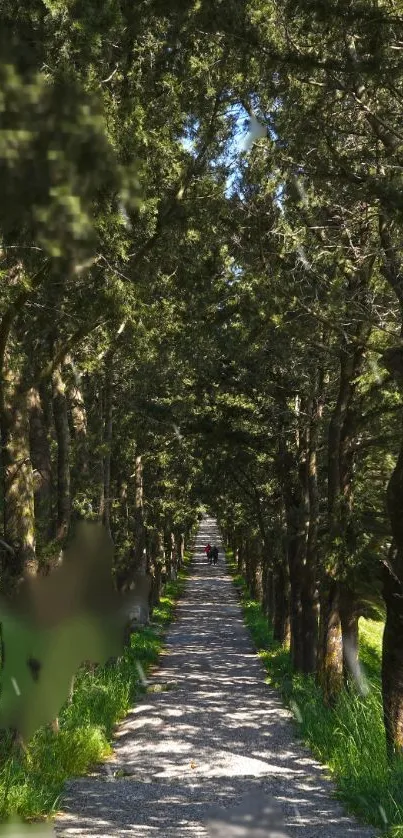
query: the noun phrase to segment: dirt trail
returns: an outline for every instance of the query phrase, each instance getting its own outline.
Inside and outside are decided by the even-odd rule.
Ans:
[[[240,606],[221,552],[217,568],[207,566],[202,549],[207,540],[220,544],[215,522],[206,518],[198,534],[193,568],[175,621],[168,634],[165,652],[153,681],[153,689],[131,712],[119,730],[115,747],[115,760],[108,769],[104,766],[93,776],[69,783],[63,813],[56,821],[58,838],[175,838],[281,838],[374,838],[375,830],[361,826],[346,816],[320,766],[296,740],[294,726],[277,693],[264,683],[265,673],[242,621]]]

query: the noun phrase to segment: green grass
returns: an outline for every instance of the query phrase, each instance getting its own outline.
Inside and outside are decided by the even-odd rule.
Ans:
[[[380,672],[383,623],[360,619],[360,661],[370,689],[365,697],[353,690],[343,691],[334,709],[329,709],[323,704],[321,692],[313,677],[292,674],[289,651],[273,641],[272,632],[258,602],[249,597],[244,579],[239,576],[229,554],[229,559],[236,585],[240,593],[245,620],[268,673],[268,682],[277,687],[293,712],[299,735],[308,744],[315,755],[328,767],[336,785],[337,793],[348,809],[363,820],[385,830],[386,834],[395,838],[403,838],[403,760],[390,767],[387,763],[382,715]]]
[[[24,752],[10,757],[9,743],[3,740],[0,750],[0,821],[7,820],[10,815],[16,815],[25,820],[39,820],[57,811],[64,782],[72,777],[86,774],[97,763],[107,758],[112,752],[111,743],[116,723],[122,720],[145,688],[141,685],[136,663],[140,663],[145,673],[157,662],[163,643],[164,631],[174,616],[176,602],[182,593],[190,558],[188,553],[185,558],[185,570],[181,572],[177,581],[166,584],[159,608],[154,608],[151,625],[132,634],[130,647],[121,659],[111,666],[97,667],[93,673],[83,668],[77,675],[72,703],[62,709],[59,719],[60,731],[57,735],[47,728],[39,729]]]

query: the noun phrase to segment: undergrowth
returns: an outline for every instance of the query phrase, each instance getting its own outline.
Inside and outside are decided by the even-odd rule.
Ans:
[[[111,743],[116,724],[124,718],[130,708],[145,689],[141,681],[141,668],[146,675],[150,667],[156,664],[163,642],[164,631],[173,618],[176,602],[182,592],[190,557],[187,553],[185,557],[185,568],[179,575],[177,581],[166,584],[160,604],[153,612],[151,625],[140,629],[131,635],[131,644],[122,657],[112,664],[89,671],[83,667],[77,675],[72,703],[63,707],[59,717],[60,731],[56,734],[49,727],[38,730],[24,752],[10,754],[10,743],[4,738],[0,746],[0,821],[6,821],[10,815],[16,815],[25,820],[40,820],[57,811],[63,786],[67,779],[88,773],[95,764],[107,759],[112,753]]]
[[[324,706],[321,692],[313,676],[294,675],[292,671],[289,651],[274,641],[271,629],[259,603],[250,598],[245,581],[237,572],[230,553],[229,560],[235,584],[240,594],[245,620],[268,673],[267,682],[278,688],[293,713],[300,736],[310,747],[313,752],[329,769],[335,783],[338,796],[350,811],[365,821],[383,830],[391,838],[403,838],[403,761],[398,761],[390,767],[387,763],[381,701],[381,648],[383,624],[372,620],[360,619],[360,663],[369,690],[364,697],[354,688],[343,691],[333,709]]]

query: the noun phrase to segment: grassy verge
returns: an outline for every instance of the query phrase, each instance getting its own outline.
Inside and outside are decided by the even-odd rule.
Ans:
[[[268,682],[278,688],[293,713],[299,734],[323,764],[327,765],[335,782],[338,796],[350,810],[363,820],[385,830],[386,834],[394,838],[403,838],[403,760],[391,767],[387,765],[383,726],[380,681],[380,669],[382,624],[369,620],[360,619],[360,657],[362,669],[368,684],[368,694],[363,696],[354,691],[344,691],[333,710],[324,707],[321,693],[313,677],[292,674],[289,652],[273,641],[272,632],[258,602],[250,598],[243,577],[239,576],[229,553],[229,561],[235,584],[240,593],[245,620],[268,673]]]
[[[111,742],[116,723],[122,720],[136,700],[144,691],[136,664],[140,664],[145,673],[157,663],[163,642],[164,632],[173,618],[177,601],[182,593],[190,559],[188,553],[185,558],[185,568],[179,575],[177,581],[166,584],[159,607],[154,610],[151,625],[132,634],[130,647],[114,666],[99,667],[93,672],[84,669],[77,674],[72,704],[61,709],[60,718],[60,732],[56,735],[49,729],[39,729],[29,744],[26,753],[10,758],[0,753],[0,820],[5,821],[11,814],[20,816],[23,820],[39,820],[57,811],[64,783],[68,778],[86,774],[96,764],[108,757],[112,752]]]

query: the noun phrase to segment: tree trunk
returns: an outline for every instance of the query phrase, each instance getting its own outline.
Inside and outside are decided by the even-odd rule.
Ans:
[[[290,586],[290,618],[291,640],[290,650],[291,654],[292,665],[295,672],[303,672],[304,654],[303,634],[302,611],[302,580],[301,567],[297,551],[298,547],[295,543],[291,543],[289,547],[289,564]]]
[[[110,362],[106,370],[104,393],[104,418],[103,449],[104,453],[103,460],[103,500],[102,521],[110,537],[112,538],[111,531],[111,456],[112,442],[113,420],[113,395],[112,366]]]
[[[359,643],[358,620],[357,602],[353,592],[343,586],[340,586],[340,616],[342,636],[343,664],[343,678],[346,685],[354,682],[358,683],[359,679]]]
[[[250,539],[248,535],[245,535],[245,538],[243,544],[242,559],[243,573],[249,592],[251,588],[251,573],[250,560],[251,550]]]
[[[400,580],[394,573],[391,564],[384,568],[384,577],[383,594],[386,606],[386,619],[383,637],[382,662],[382,687],[383,709],[387,752],[390,760],[403,754],[403,612],[403,586]]]
[[[333,544],[341,543],[343,551],[347,549],[348,519],[352,509],[352,463],[349,456],[349,447],[354,424],[353,418],[354,414],[353,401],[356,385],[356,380],[362,365],[365,346],[365,335],[362,333],[363,343],[347,344],[341,349],[338,398],[329,424],[328,441],[328,515],[330,536]],[[326,701],[330,704],[334,702],[343,684],[343,649],[340,618],[340,587],[332,579],[328,586],[329,594],[321,605],[321,612],[323,607],[321,638],[321,653],[319,678],[323,686]],[[361,325],[357,333],[357,338],[361,331]]]
[[[151,605],[155,606],[159,605],[161,592],[162,580],[162,573],[164,562],[164,545],[162,533],[158,532],[154,535],[151,556],[151,570],[152,582],[150,595],[151,599]]]
[[[80,373],[77,369],[71,356],[66,356],[65,363],[70,365],[75,382],[68,387],[68,396],[74,434],[75,450],[76,455],[75,462],[76,469],[81,480],[87,481],[89,472],[87,429],[87,417],[84,398],[82,390],[81,379]]]
[[[258,559],[256,547],[256,538],[252,538],[248,540],[248,550],[246,556],[246,579],[250,595],[252,599],[256,599],[258,587],[257,586],[257,575]]]
[[[403,501],[403,430],[402,428],[399,455],[387,489],[387,504],[394,542],[389,553],[388,561],[384,563],[383,574],[383,594],[386,606],[386,620],[383,638],[382,679],[383,708],[387,750],[389,758],[403,754],[403,517],[402,513]],[[399,303],[401,315],[401,339],[403,335],[403,275],[400,254],[395,247],[391,233],[392,223],[381,209],[379,220],[379,231],[384,254],[384,261],[382,271],[391,288],[396,295]],[[383,356],[384,365],[393,376],[401,391],[403,387],[403,354],[401,344],[388,349]]]
[[[178,557],[179,555],[179,564],[178,562],[179,569],[182,569],[184,565],[185,543],[185,537],[184,533],[180,533],[179,540]]]
[[[302,596],[303,602],[303,644],[304,648],[303,657],[303,670],[306,675],[316,672],[317,660],[318,632],[317,581],[317,559],[319,512],[319,500],[317,466],[317,452],[319,428],[323,407],[323,385],[324,379],[323,370],[319,368],[316,374],[309,426],[308,465],[308,501],[309,509],[308,530],[305,567],[304,567]]]
[[[244,541],[243,536],[240,536],[239,544],[238,549],[237,566],[237,570],[238,574],[243,574],[244,570],[244,562],[243,558],[244,554]]]
[[[283,560],[276,569],[274,580],[274,609],[273,632],[273,639],[285,646],[290,641],[290,618],[289,595],[289,586],[287,569]]]
[[[105,423],[104,420],[104,391],[103,384],[100,384],[96,394],[96,404],[97,408],[96,417],[96,427],[97,451],[97,460],[95,469],[96,475],[96,482],[99,488],[98,518],[100,523],[104,520],[105,504],[104,464],[104,454],[103,450]]]
[[[30,456],[28,402],[26,393],[10,372],[5,375],[3,383],[1,421],[4,494],[4,534],[6,543],[10,546],[10,550],[4,551],[2,564],[4,588],[12,587],[24,573],[37,573],[35,533],[34,490],[33,472]]]
[[[129,521],[128,498],[128,486],[126,481],[119,479],[118,490],[120,513],[119,517],[122,522],[124,522],[123,531],[124,535],[127,537],[129,533]]]
[[[325,704],[329,706],[333,705],[343,685],[343,658],[341,625],[339,609],[339,586],[333,579],[325,583],[321,598],[319,630],[318,681],[322,689]]]
[[[171,557],[171,580],[174,581],[177,579],[178,565],[176,545],[175,535],[173,531],[171,530],[169,538],[169,546]]]
[[[144,573],[146,569],[145,544],[144,513],[143,498],[143,464],[141,455],[137,455],[135,459],[135,471],[134,475],[135,481],[134,523],[134,544],[133,548],[134,558],[134,562],[136,570]]]
[[[157,556],[153,562],[152,573],[151,602],[151,607],[153,608],[159,605],[160,603],[162,580],[162,565]]]
[[[263,579],[263,562],[265,561],[265,557],[263,554],[264,546],[256,539],[255,553],[256,557],[255,564],[255,570],[254,574],[255,582],[255,599],[262,605],[264,596]]]
[[[315,569],[313,565],[307,563],[304,569],[302,588],[302,633],[303,637],[302,641],[303,647],[302,671],[306,674],[311,674],[316,673],[318,637],[318,617],[316,599],[316,578]]]
[[[303,598],[304,574],[306,559],[309,516],[308,471],[308,427],[306,419],[308,404],[306,399],[300,400],[296,397],[296,412],[298,419],[293,452],[287,449],[283,430],[279,436],[279,464],[284,503],[287,538],[287,551],[290,587],[291,656],[293,668],[297,673],[304,670],[304,603]]]
[[[262,587],[263,591],[262,604],[262,608],[263,612],[268,618],[271,621],[273,617],[273,571],[269,564],[266,555],[265,558],[262,570]]]
[[[403,560],[403,519],[402,510],[403,488],[403,440],[399,455],[393,474],[390,479],[387,492],[387,502],[394,540],[394,545],[390,552],[389,561],[384,564],[384,575],[383,594],[386,606],[386,620],[383,639],[382,680],[383,708],[385,725],[387,749],[390,756],[403,754]]]
[[[166,554],[164,534],[163,530],[158,530],[158,550],[157,554],[160,562],[161,562],[161,582],[166,581]]]
[[[29,389],[28,398],[30,429],[30,450],[34,479],[35,518],[37,531],[40,535],[43,543],[52,537],[52,470],[48,428],[40,394],[36,386]]]
[[[165,577],[167,581],[172,581],[172,556],[170,540],[170,534],[165,533],[164,542],[164,565]]]
[[[62,377],[60,367],[53,372],[52,383],[53,411],[57,443],[57,515],[56,536],[59,541],[63,542],[67,536],[70,524],[71,516],[70,466],[70,436],[65,386]]]
[[[292,483],[292,476],[288,476],[289,483],[285,492],[285,511],[287,531],[287,549],[288,569],[290,584],[290,596],[289,600],[291,639],[290,649],[293,669],[297,672],[303,671],[304,658],[303,613],[302,601],[303,591],[303,574],[304,556],[306,548],[305,531],[302,520],[299,490]]]
[[[165,555],[165,569],[167,581],[174,581],[177,577],[177,560],[175,535],[169,526],[165,531],[164,545]]]

